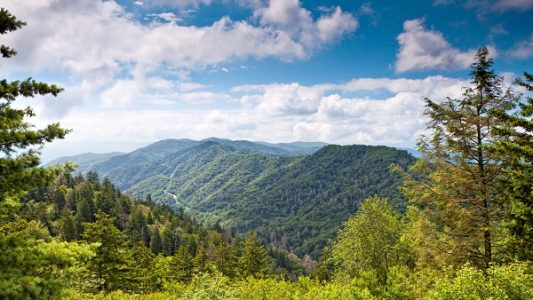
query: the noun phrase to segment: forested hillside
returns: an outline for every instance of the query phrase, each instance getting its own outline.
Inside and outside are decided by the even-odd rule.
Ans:
[[[262,153],[261,147],[252,147],[252,142],[211,139],[203,142],[184,140],[168,140],[159,142],[125,155],[116,156],[87,168],[83,162],[79,163],[81,170],[92,170],[106,176],[129,194],[141,199],[149,195],[156,202],[179,208],[193,215],[206,224],[219,223],[242,233],[252,230],[269,243],[296,253],[301,256],[308,254],[317,259],[322,248],[346,219],[355,212],[363,199],[375,195],[387,197],[402,211],[407,203],[397,188],[401,176],[390,172],[389,166],[396,163],[406,168],[416,160],[406,152],[384,146],[326,146],[311,155],[292,157]]]

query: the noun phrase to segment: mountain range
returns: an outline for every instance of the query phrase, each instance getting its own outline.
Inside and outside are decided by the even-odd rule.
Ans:
[[[78,165],[78,172],[85,173],[92,171],[109,178],[118,188],[137,198],[143,199],[149,196],[154,201],[180,208],[206,224],[219,224],[238,233],[253,230],[266,241],[277,247],[284,248],[301,256],[308,254],[317,259],[321,250],[349,216],[356,212],[361,201],[368,197],[376,195],[386,197],[401,211],[405,206],[405,199],[397,189],[401,178],[388,170],[391,163],[406,167],[417,160],[406,151],[384,146],[371,146],[359,145],[343,146],[301,142],[277,144],[212,138],[204,140],[173,139],[160,141],[128,153],[88,154],[60,158],[47,165],[69,161]]]

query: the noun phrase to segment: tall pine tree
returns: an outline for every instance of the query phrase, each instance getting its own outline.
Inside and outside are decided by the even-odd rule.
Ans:
[[[471,86],[466,88],[461,99],[448,99],[440,104],[426,98],[426,114],[430,119],[429,128],[433,136],[421,138],[420,147],[426,158],[419,161],[412,169],[416,176],[406,177],[404,191],[420,210],[418,215],[427,219],[427,225],[423,230],[433,229],[424,234],[427,241],[424,246],[428,248],[428,256],[439,257],[450,263],[462,264],[468,262],[486,269],[496,260],[502,259],[504,237],[499,230],[504,213],[508,196],[500,187],[499,183],[503,173],[499,159],[489,148],[500,142],[503,137],[493,134],[492,127],[503,126],[505,121],[497,116],[497,111],[507,111],[513,108],[519,98],[504,86],[503,79],[492,70],[492,61],[486,48],[481,48],[477,53],[475,60],[471,67]]]

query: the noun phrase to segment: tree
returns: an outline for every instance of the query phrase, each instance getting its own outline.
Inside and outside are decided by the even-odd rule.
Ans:
[[[365,200],[361,205],[356,215],[350,218],[346,223],[344,227],[339,233],[338,238],[332,249],[332,256],[333,260],[339,263],[338,272],[353,277],[357,276],[361,271],[370,271],[375,273],[380,284],[385,285],[387,282],[389,270],[393,267],[398,265],[406,261],[405,257],[408,252],[401,244],[400,239],[404,229],[404,225],[398,212],[395,211],[387,200],[382,198],[374,197]]]
[[[89,271],[93,273],[97,280],[96,285],[97,290],[112,291],[112,290],[128,288],[130,284],[131,255],[126,248],[126,241],[124,236],[113,224],[114,220],[110,218],[103,212],[97,212],[95,223],[83,223],[84,229],[83,238],[89,242],[101,244],[96,251],[96,256],[88,262],[87,267]]]
[[[174,279],[180,282],[189,282],[191,279],[194,266],[193,263],[193,258],[188,249],[188,245],[184,244],[181,244],[176,252],[173,256],[171,262],[171,270],[173,279]]]
[[[419,142],[420,150],[425,154],[425,159],[419,160],[411,169],[411,176],[405,176],[404,191],[421,212],[416,215],[425,217],[434,234],[426,235],[435,237],[433,242],[425,244],[432,248],[432,255],[444,257],[447,262],[461,264],[468,262],[486,269],[496,259],[501,259],[504,237],[499,230],[506,205],[507,194],[500,188],[499,183],[503,174],[499,157],[488,148],[499,143],[504,137],[493,133],[492,128],[505,126],[506,121],[497,116],[497,111],[508,111],[514,107],[518,98],[510,89],[506,89],[502,78],[494,73],[492,69],[493,60],[488,57],[488,50],[482,47],[477,53],[475,60],[471,67],[471,86],[466,88],[461,99],[448,99],[441,103],[437,103],[426,98],[426,114],[430,119],[429,128],[433,134],[429,137],[423,136]]]
[[[151,250],[154,254],[158,254],[163,252],[163,246],[162,242],[158,223],[157,223],[153,226],[151,234],[150,247]]]
[[[20,96],[25,97],[31,97],[50,94],[55,96],[63,90],[59,87],[36,81],[29,78],[22,81],[14,81],[0,80],[0,154],[0,201],[3,205],[8,199],[15,198],[39,185],[44,186],[52,181],[58,173],[48,169],[38,167],[40,163],[39,153],[34,147],[40,148],[44,143],[63,138],[69,131],[60,127],[58,123],[51,124],[41,129],[34,129],[30,123],[26,122],[25,118],[35,116],[33,110],[29,107],[22,109],[14,108],[10,105]],[[0,35],[14,31],[26,24],[18,20],[6,10],[2,8],[0,12]],[[0,45],[0,52],[5,59],[16,55],[16,51],[8,46]]]
[[[64,209],[61,215],[59,227],[59,235],[63,241],[72,241],[78,238],[78,232],[76,228],[76,223],[73,216],[71,212],[68,208],[64,208]]]
[[[238,259],[238,266],[241,276],[244,277],[252,276],[257,277],[261,277],[270,273],[271,267],[271,261],[269,257],[266,249],[254,233],[250,232],[245,236],[244,244],[241,255]]]
[[[493,128],[493,133],[501,138],[493,149],[501,160],[507,177],[503,180],[503,184],[510,196],[509,223],[508,227],[512,233],[518,259],[533,260],[533,119],[533,97],[529,96],[519,103],[519,111],[509,112],[502,110],[497,111],[497,116],[501,121],[501,125]],[[533,75],[525,71],[523,79],[518,79],[517,83],[529,93],[533,92]]]
[[[0,299],[48,298],[56,297],[60,294],[62,283],[57,276],[57,269],[71,265],[72,260],[67,257],[60,257],[52,252],[43,253],[41,249],[51,244],[42,241],[47,236],[36,236],[44,229],[36,222],[26,223],[16,216],[20,197],[37,187],[48,185],[61,171],[57,168],[39,168],[40,160],[38,149],[47,142],[63,138],[69,132],[55,123],[38,130],[25,119],[35,116],[32,108],[13,108],[12,103],[19,97],[31,97],[50,94],[54,96],[61,92],[62,88],[30,79],[9,82],[4,79],[0,81],[0,254]],[[15,31],[26,24],[6,10],[0,7],[0,35]],[[3,58],[9,58],[17,54],[14,49],[5,45],[0,45],[0,52]]]

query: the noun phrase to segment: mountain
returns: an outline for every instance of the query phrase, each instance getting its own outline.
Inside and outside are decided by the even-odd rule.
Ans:
[[[86,168],[108,178],[123,191],[143,200],[149,193],[154,201],[185,210],[206,224],[218,223],[239,233],[254,230],[266,241],[276,246],[287,249],[300,255],[309,254],[314,258],[318,257],[322,248],[346,219],[356,211],[361,201],[370,196],[377,195],[388,197],[400,210],[405,206],[405,200],[396,188],[400,180],[399,175],[389,173],[389,166],[394,163],[406,167],[416,159],[405,151],[383,146],[344,146],[330,145],[324,146],[320,143],[299,143],[271,144],[210,138],[202,141],[182,140],[164,140],[126,154],[115,156]]]
[[[64,156],[53,160],[43,165],[44,167],[69,162],[71,162],[78,165],[78,172],[85,173],[90,170],[93,165],[106,161],[115,156],[124,155],[124,153],[120,152],[112,152],[108,153],[85,153],[77,155],[69,156]]]

